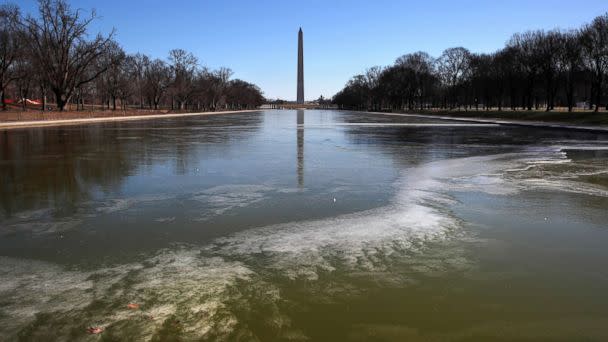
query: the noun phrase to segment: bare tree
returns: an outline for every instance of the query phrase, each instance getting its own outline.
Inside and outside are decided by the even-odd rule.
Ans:
[[[556,30],[547,32],[543,31],[537,31],[536,43],[535,46],[536,50],[535,54],[539,62],[540,73],[544,79],[545,84],[546,112],[554,109],[555,98],[557,90],[557,80],[560,55],[560,51],[564,43],[562,33]]]
[[[17,88],[18,94],[23,110],[27,110],[28,99],[29,95],[37,80],[36,73],[29,59],[23,58],[19,58],[15,64],[14,72],[16,76],[15,84]]]
[[[104,72],[111,64],[95,63],[112,41],[113,32],[106,36],[99,34],[92,40],[87,40],[87,27],[97,18],[94,10],[88,18],[83,18],[80,10],[73,11],[64,0],[39,0],[39,18],[28,16],[25,20],[25,26],[31,46],[32,60],[39,65],[39,70],[49,88],[55,95],[58,110],[63,110],[74,94],[75,90],[81,86],[95,79]]]
[[[477,107],[482,103],[487,110],[495,106],[501,111],[505,105],[515,111],[519,107],[525,110],[539,109],[543,104],[548,112],[558,106],[566,106],[570,112],[578,101],[588,101],[590,107],[597,111],[602,106],[608,87],[605,79],[608,75],[608,13],[594,19],[589,25],[585,25],[581,30],[564,32],[558,30],[544,31],[540,30],[514,34],[504,48],[492,53],[473,54],[463,48],[446,49],[436,61],[423,51],[398,57],[393,66],[385,67],[376,82],[370,82],[370,73],[355,76],[347,82],[343,89],[333,97],[333,102],[344,108],[359,109],[370,108],[370,99],[380,104],[380,109],[412,109],[416,103],[419,109],[432,107],[444,109],[464,106],[465,110],[472,105]]]
[[[107,92],[108,98],[111,104],[112,110],[116,110],[116,100],[122,98],[122,93],[130,81],[124,71],[126,55],[122,48],[117,43],[113,42],[108,45],[108,46],[103,55],[101,55],[99,59],[100,63],[109,65],[109,68],[102,74],[101,79],[103,83],[102,85],[106,92]]]
[[[470,72],[470,52],[466,49],[462,47],[448,48],[444,51],[437,61],[438,65],[438,70],[442,81],[446,87],[451,101],[450,107],[459,106],[457,93],[458,91],[458,87],[464,84],[468,77]]]
[[[571,31],[563,34],[562,43],[560,49],[558,66],[559,70],[564,76],[564,85],[568,110],[570,112],[572,112],[575,102],[575,85],[583,67],[583,57],[581,49],[581,39],[582,37],[579,31]]]
[[[601,105],[602,89],[605,75],[608,73],[608,13],[594,19],[591,24],[585,26],[582,30],[582,37],[583,59],[585,65],[591,72],[593,76],[592,85],[592,100],[595,105],[596,113]]]
[[[6,110],[6,89],[9,84],[19,78],[18,72],[15,69],[15,65],[18,60],[23,58],[23,50],[21,47],[20,36],[18,31],[19,17],[19,10],[16,6],[10,5],[1,5],[0,8],[0,94],[3,110]]]
[[[226,91],[226,99],[231,109],[249,109],[258,107],[263,103],[264,99],[261,90],[256,85],[237,79],[229,82]]]
[[[414,102],[418,102],[418,107],[422,109],[427,97],[429,96],[436,81],[436,77],[434,76],[435,68],[435,60],[426,52],[419,51],[414,53],[401,56],[395,61],[395,65],[405,68],[407,71],[406,75],[409,89],[409,108],[413,110]]]
[[[140,109],[144,109],[144,99],[145,77],[145,72],[148,67],[150,63],[150,57],[140,53],[139,53],[129,56],[129,62],[134,83],[135,83],[135,89],[138,99]]]
[[[174,49],[169,52],[169,59],[173,76],[173,79],[171,87],[173,97],[177,100],[178,109],[186,109],[187,103],[195,91],[194,82],[194,77],[196,69],[198,65],[198,59],[193,54],[182,49]]]
[[[204,96],[209,108],[215,110],[225,105],[226,103],[226,90],[228,86],[230,78],[233,73],[231,69],[222,67],[220,69],[212,71],[204,69],[199,73],[199,78],[198,82],[199,92]]]
[[[226,97],[226,89],[231,76],[232,76],[233,72],[230,68],[222,67],[221,68],[213,72],[212,80],[212,89],[213,97],[212,106],[213,110],[214,110],[226,103],[225,95]]]
[[[379,89],[380,80],[383,70],[383,68],[379,66],[374,66],[367,69],[364,74],[365,78],[365,82],[370,94],[367,105],[369,109],[375,110],[379,109],[381,105],[381,95]]]
[[[538,107],[538,102],[535,95],[535,87],[540,71],[540,64],[537,45],[538,45],[538,32],[528,31],[522,34],[515,34],[508,43],[510,47],[514,48],[516,52],[516,64],[518,68],[518,72],[522,74],[525,79],[524,100],[523,98],[522,103],[528,110],[532,110],[533,102],[535,102]]]
[[[146,67],[144,71],[144,95],[148,100],[151,106],[153,105],[154,109],[158,109],[160,102],[171,82],[171,69],[166,63],[159,59],[154,59]]]
[[[481,100],[486,107],[486,108],[490,105],[491,99],[493,96],[492,91],[494,90],[492,86],[495,80],[493,60],[494,56],[490,54],[471,54],[470,63],[470,84],[473,94],[473,103],[477,111]]]
[[[517,100],[521,82],[521,75],[519,71],[521,69],[517,66],[518,56],[518,52],[516,48],[509,46],[507,46],[496,54],[494,58],[498,87],[502,88],[497,92],[502,96],[503,91],[508,94],[505,100],[507,100],[510,106],[511,110],[515,110],[517,105]],[[498,107],[501,111],[503,103],[502,98],[498,100]]]

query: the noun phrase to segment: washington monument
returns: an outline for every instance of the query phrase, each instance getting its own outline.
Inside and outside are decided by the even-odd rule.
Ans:
[[[298,34],[298,60],[297,83],[297,104],[304,104],[304,77],[303,54],[303,33],[300,27]]]

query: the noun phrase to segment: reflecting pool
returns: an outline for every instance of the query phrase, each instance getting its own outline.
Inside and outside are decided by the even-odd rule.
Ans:
[[[0,131],[0,340],[319,340],[324,341],[565,340],[608,340],[608,144],[608,134],[520,127],[327,110],[273,111]],[[99,336],[86,333],[92,325],[105,329]]]

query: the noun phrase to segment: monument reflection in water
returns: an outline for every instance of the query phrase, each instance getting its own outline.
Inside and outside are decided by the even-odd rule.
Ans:
[[[297,110],[297,165],[298,185],[301,189],[304,185],[304,110]]]

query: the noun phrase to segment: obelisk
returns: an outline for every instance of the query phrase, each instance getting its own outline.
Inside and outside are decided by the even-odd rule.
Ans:
[[[304,80],[303,57],[303,33],[300,27],[298,34],[298,60],[297,83],[297,104],[304,104]]]

